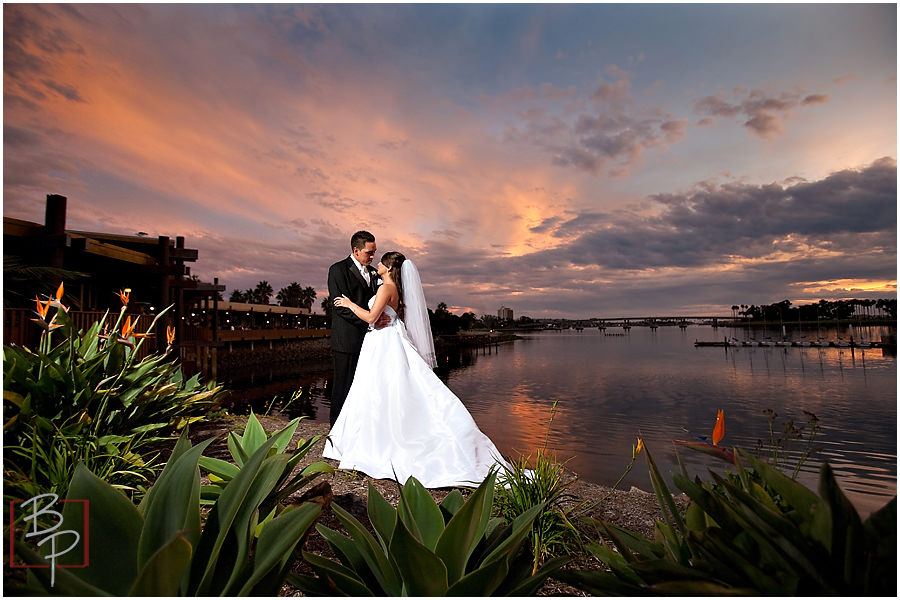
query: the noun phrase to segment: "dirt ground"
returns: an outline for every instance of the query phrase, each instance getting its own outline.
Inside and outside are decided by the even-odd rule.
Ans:
[[[581,509],[584,516],[602,520],[639,533],[652,539],[655,521],[662,518],[654,493],[633,487],[626,491],[616,490],[611,493],[609,488],[577,479],[577,474],[569,473],[570,480],[574,480],[568,491],[577,498],[576,504],[586,500]],[[395,507],[398,500],[398,486],[393,480],[377,480],[357,472],[337,471],[333,474],[320,476],[314,483],[328,482],[333,496],[332,501],[348,511],[370,529],[366,515],[367,491],[370,484]],[[229,430],[243,431],[247,416],[227,416],[192,425],[190,437],[195,443],[216,435],[219,439],[204,454],[230,461],[225,439]],[[583,592],[565,583],[551,578],[547,580],[538,592],[539,596],[585,596]],[[303,419],[295,433],[293,441],[327,435],[329,427],[328,423],[316,423]],[[304,550],[330,558],[335,558],[326,541],[313,529],[304,545]],[[603,565],[588,553],[577,555],[565,569],[602,569]],[[269,434],[285,426],[288,420],[275,415],[257,418]],[[319,441],[297,466],[298,471],[311,463],[322,460],[323,439]],[[327,509],[318,521],[332,529],[343,532],[340,521]],[[438,503],[450,492],[451,488],[431,490],[432,495]],[[303,594],[286,584],[279,595],[296,596]],[[302,561],[295,564],[295,570],[307,574],[313,574]],[[686,497],[678,497],[675,501],[682,506],[686,503]],[[337,461],[325,460],[336,468]]]

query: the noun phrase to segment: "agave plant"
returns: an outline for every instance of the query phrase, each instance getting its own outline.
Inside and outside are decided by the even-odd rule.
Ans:
[[[682,473],[673,475],[675,483],[692,501],[683,516],[678,510],[648,450],[651,479],[664,519],[656,524],[655,540],[647,540],[638,534],[606,523],[600,523],[617,551],[601,543],[589,546],[589,550],[609,567],[610,571],[571,571],[559,577],[592,594],[653,595],[846,595],[896,595],[896,543],[897,509],[896,498],[863,522],[836,482],[832,470],[826,462],[821,469],[818,495],[764,462],[739,453],[734,454],[737,473],[724,477],[711,472],[713,481],[690,480],[682,464]],[[742,458],[749,461],[753,470],[744,468]]]
[[[65,528],[89,533],[89,559],[86,567],[75,569],[30,568],[26,592],[44,595],[133,595],[156,596],[195,595],[206,596],[277,595],[292,562],[293,552],[324,507],[322,502],[308,502],[284,508],[259,529],[260,503],[272,494],[280,472],[267,455],[275,439],[264,442],[250,457],[213,504],[205,522],[201,526],[199,457],[211,440],[192,447],[186,436],[180,437],[168,463],[139,506],[79,465],[71,482],[67,500],[89,500],[89,523],[84,522],[83,502],[67,502],[62,512]],[[28,565],[49,566],[41,554],[20,539],[15,542],[15,554]],[[84,556],[87,534],[71,552],[76,556]]]
[[[568,562],[568,557],[550,560],[536,573],[532,574],[532,557],[521,549],[544,505],[536,505],[509,524],[504,524],[500,518],[491,519],[490,514],[496,475],[492,472],[466,501],[458,490],[453,491],[438,505],[418,480],[411,476],[402,487],[397,509],[384,499],[370,483],[368,494],[368,516],[377,536],[377,541],[356,518],[333,503],[332,509],[350,536],[346,537],[320,524],[316,527],[339,559],[340,563],[305,552],[303,556],[318,577],[290,574],[287,581],[306,593],[315,595],[466,596],[509,595],[520,596],[532,594],[544,580]]]
[[[284,454],[299,424],[301,417],[293,419],[287,426],[268,437],[265,431],[252,410],[242,434],[229,432],[227,444],[234,463],[210,457],[200,457],[199,466],[208,473],[210,485],[201,487],[201,503],[212,505],[239,473],[249,459],[262,445],[271,440],[267,458],[281,465],[280,477],[272,489],[271,495],[260,503],[261,511],[270,515],[280,503],[324,473],[333,473],[335,469],[323,461],[314,462],[306,467],[297,474],[291,476],[296,466],[323,436],[314,436],[308,440],[300,439],[291,454]]]

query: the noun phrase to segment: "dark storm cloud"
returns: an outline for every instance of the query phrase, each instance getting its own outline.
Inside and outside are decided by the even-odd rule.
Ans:
[[[559,259],[576,264],[597,264],[613,269],[641,269],[659,267],[697,267],[713,265],[731,256],[758,258],[776,250],[795,251],[798,244],[849,253],[875,242],[892,252],[896,252],[896,161],[886,157],[861,170],[843,170],[817,182],[799,183],[786,187],[775,184],[762,185],[728,184],[712,189],[703,188],[688,194],[660,194],[650,197],[664,208],[659,215],[648,217],[621,215],[603,218],[598,215],[584,214],[558,225],[553,235],[563,238],[575,237],[571,242],[553,251]],[[859,234],[872,234],[861,243]]]
[[[725,100],[722,94],[704,97],[695,101],[694,112],[703,117],[699,124],[707,125],[712,117],[733,118],[742,115],[747,118],[743,124],[755,135],[765,138],[771,137],[783,130],[782,120],[795,108],[827,103],[830,97],[825,94],[810,94],[805,96],[801,94],[784,92],[777,95],[771,95],[758,89],[748,93],[740,89],[734,91],[736,101],[732,103]]]
[[[530,230],[535,233],[552,233],[560,243],[554,248],[517,256],[486,257],[480,249],[463,247],[452,240],[432,240],[421,260],[429,282],[429,299],[448,303],[483,302],[482,310],[494,310],[501,304],[517,307],[517,314],[590,314],[584,307],[597,306],[597,315],[612,307],[627,314],[651,314],[661,306],[691,306],[701,297],[705,305],[730,305],[736,302],[769,303],[810,293],[802,283],[846,279],[882,281],[896,278],[896,160],[885,157],[860,170],[842,170],[814,183],[792,179],[790,185],[704,184],[691,193],[654,195],[651,199],[663,209],[653,217],[616,213],[583,213],[569,218],[552,216]],[[817,297],[842,297],[846,291],[820,292]],[[547,290],[552,290],[553,299],[548,305]],[[658,269],[673,269],[660,275]]]

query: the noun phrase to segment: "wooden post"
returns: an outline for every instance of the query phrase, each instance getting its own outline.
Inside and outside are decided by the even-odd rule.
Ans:
[[[218,306],[218,290],[213,290],[213,297],[212,329],[212,333],[211,366],[211,378],[214,380],[217,374],[217,351],[219,323]],[[218,287],[218,277],[214,277],[214,285]]]
[[[169,263],[169,238],[166,236],[158,236],[158,265],[161,270],[159,282],[160,284],[160,294],[158,300],[158,311],[162,311],[171,303],[170,298],[170,275],[167,270]],[[183,338],[184,332],[180,318],[180,313],[177,306],[174,314],[170,313],[170,317],[174,324],[176,332],[176,340],[180,342]],[[157,344],[157,351],[161,353],[165,352],[167,341],[166,336],[162,335],[165,324],[161,323],[156,336]]]
[[[45,233],[48,237],[52,236],[50,247],[48,251],[48,258],[49,266],[56,268],[63,268],[64,264],[64,244],[67,198],[64,196],[53,194],[46,195],[45,222]]]
[[[213,329],[212,336],[212,340],[214,344],[218,342],[218,331],[219,327],[218,308],[218,290],[213,290],[213,304],[212,325]],[[218,287],[218,277],[214,277],[214,285]]]

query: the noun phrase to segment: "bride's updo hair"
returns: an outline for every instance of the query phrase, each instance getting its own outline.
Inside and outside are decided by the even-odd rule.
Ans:
[[[401,274],[401,267],[406,258],[402,253],[395,251],[390,251],[382,255],[381,262],[384,266],[390,269],[392,278],[398,289],[399,296],[398,315],[402,320],[404,314],[404,301],[403,286]]]

